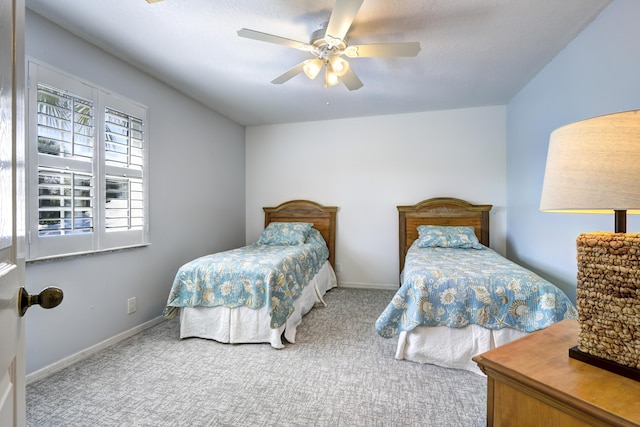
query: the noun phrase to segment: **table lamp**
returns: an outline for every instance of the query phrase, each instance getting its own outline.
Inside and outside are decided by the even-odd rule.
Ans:
[[[576,299],[579,328],[578,345],[568,351],[571,357],[640,381],[640,233],[626,233],[626,213],[640,214],[640,109],[595,117],[560,127],[551,133],[540,205],[540,211],[574,213],[614,213],[614,232],[592,232],[580,234],[577,239],[577,259],[578,265]]]

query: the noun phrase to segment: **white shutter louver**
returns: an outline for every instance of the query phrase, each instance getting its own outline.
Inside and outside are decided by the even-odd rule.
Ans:
[[[42,84],[38,84],[37,102],[38,172],[38,236],[45,236],[92,232],[94,212],[93,200],[94,178],[92,172],[92,165],[94,153],[94,135],[93,102]]]
[[[144,188],[143,184],[144,154],[143,120],[111,108],[106,108],[105,115],[105,160],[107,173],[106,180],[106,189],[105,226],[108,231],[141,229],[144,224]]]

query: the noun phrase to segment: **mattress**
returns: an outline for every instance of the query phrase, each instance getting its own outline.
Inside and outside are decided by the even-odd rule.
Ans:
[[[210,307],[223,306],[233,308],[244,306],[255,309],[267,306],[271,318],[270,325],[274,329],[284,325],[287,319],[293,312],[293,301],[299,297],[305,287],[317,273],[328,259],[329,253],[325,241],[317,230],[311,229],[307,240],[299,244],[265,244],[260,242],[231,250],[206,255],[195,259],[180,267],[174,279],[163,314],[167,319],[175,316],[180,307]]]
[[[284,348],[282,336],[290,343],[295,343],[297,328],[302,323],[302,317],[306,314],[317,304],[324,304],[323,297],[327,291],[337,286],[336,274],[328,261],[323,264],[318,272],[304,288],[299,296],[293,303],[294,310],[283,325],[276,328],[270,328],[271,319],[267,307],[253,308],[245,306],[233,307],[218,306],[214,307],[180,307],[180,338],[197,337],[210,339],[223,343],[270,343],[273,348]]]
[[[481,374],[472,357],[564,319],[577,317],[577,311],[565,294],[558,288],[541,277],[503,257],[487,247],[462,249],[438,247],[420,248],[415,242],[408,251],[402,279],[402,285],[376,322],[376,330],[380,336],[387,338],[398,336],[396,359],[433,364],[450,368],[463,369]]]
[[[403,331],[409,331],[418,326],[448,326],[454,328],[461,328],[474,324],[493,330],[508,328],[529,332],[545,328],[561,320],[577,317],[577,310],[562,290],[529,270],[503,257],[489,248],[480,249],[419,248],[413,245],[407,254],[402,285],[376,322],[376,331],[383,337],[392,337]]]

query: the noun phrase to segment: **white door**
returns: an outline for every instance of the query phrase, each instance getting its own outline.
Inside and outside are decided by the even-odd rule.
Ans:
[[[25,86],[24,77],[24,19],[25,11],[24,0],[0,0],[0,426],[25,426],[25,375],[24,352],[24,323],[18,312],[17,298],[19,289],[24,283],[25,274],[24,265],[24,153],[25,142],[24,91]]]

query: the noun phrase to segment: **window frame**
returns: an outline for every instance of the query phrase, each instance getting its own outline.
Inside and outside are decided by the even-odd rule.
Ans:
[[[132,100],[45,64],[29,58],[28,62],[27,143],[27,199],[26,203],[27,231],[27,261],[61,258],[149,245],[149,164],[148,107]],[[93,231],[75,234],[53,235],[41,236],[39,232],[39,178],[41,165],[45,167],[44,163],[63,169],[69,164],[77,164],[83,161],[62,157],[54,157],[38,152],[38,87],[39,83],[54,88],[60,92],[93,101],[93,158],[84,165],[93,177],[92,207],[93,211]],[[105,154],[106,138],[106,128],[105,119],[107,108],[141,121],[142,168],[107,165]],[[106,208],[107,190],[106,185],[107,177],[114,177],[120,179],[142,181],[142,225],[133,229],[121,230],[107,230]],[[129,203],[128,209],[130,215],[132,207]],[[132,144],[129,140],[129,151]]]

